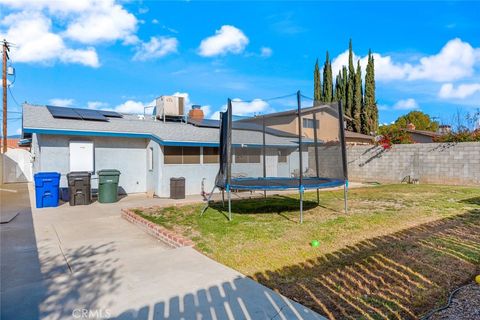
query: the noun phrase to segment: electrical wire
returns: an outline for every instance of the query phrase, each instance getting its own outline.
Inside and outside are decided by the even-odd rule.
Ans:
[[[250,100],[241,100],[243,99],[237,100],[233,100],[232,98],[232,103],[239,102],[244,102],[249,103],[260,100],[266,102],[276,100],[287,98],[293,96],[294,96],[298,93],[294,93],[290,94],[279,96],[274,97],[265,99],[259,98],[254,99]]]
[[[451,304],[454,296],[458,291],[467,286],[471,284],[469,283],[459,287],[451,292],[448,298],[447,304],[443,306],[432,310],[425,315],[420,318],[420,320],[428,320],[434,314],[440,311],[447,309]]]
[[[14,96],[11,90],[10,86],[8,86],[8,90],[12,99],[15,103],[17,106],[17,107],[21,108],[21,106],[17,101]]]
[[[302,94],[301,93],[301,97],[302,97],[309,100],[314,101],[314,99],[310,97],[306,96]]]

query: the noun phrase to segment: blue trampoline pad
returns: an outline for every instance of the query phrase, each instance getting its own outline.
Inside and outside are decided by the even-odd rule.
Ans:
[[[230,188],[236,190],[275,190],[300,189],[300,182],[299,178],[277,177],[267,177],[263,178],[249,177],[243,177],[239,178],[232,178],[231,181]],[[317,189],[341,186],[344,185],[345,181],[341,179],[335,179],[318,177],[304,177],[302,180],[303,189]]]

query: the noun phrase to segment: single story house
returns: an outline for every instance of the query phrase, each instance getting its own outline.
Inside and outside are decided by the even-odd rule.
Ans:
[[[431,143],[435,142],[435,138],[442,136],[444,133],[441,131],[436,132],[424,130],[417,130],[414,124],[412,123],[408,123],[407,128],[403,129],[405,132],[409,134],[414,143]],[[443,126],[442,129],[444,128]]]
[[[25,103],[23,107],[23,137],[31,140],[31,149],[33,166],[32,173],[53,171],[61,173],[60,187],[67,187],[66,174],[72,171],[92,171],[92,188],[98,188],[98,178],[97,171],[103,169],[118,169],[121,173],[119,187],[126,193],[148,193],[163,197],[170,196],[170,179],[174,177],[186,177],[186,195],[200,194],[212,190],[219,167],[219,122],[215,120],[203,119],[203,113],[197,110],[186,117],[162,117],[123,114],[107,111],[33,105]],[[279,130],[272,130],[266,133],[266,139],[272,151],[267,150],[266,162],[268,175],[291,176],[298,165],[298,154],[291,151],[296,142],[288,135],[278,134]],[[248,153],[242,152],[242,148],[233,148],[235,167],[241,171],[242,165],[248,172],[258,171],[258,176],[262,174],[262,166],[261,148],[248,148]],[[239,145],[246,144],[251,145],[262,141],[262,131],[239,131],[236,135]],[[304,156],[304,168],[308,168],[308,150]]]
[[[23,104],[23,134],[25,138],[30,138],[33,167],[33,173],[53,171],[61,173],[60,187],[67,187],[66,174],[72,171],[92,171],[92,188],[98,188],[98,178],[97,171],[103,169],[118,169],[121,173],[119,187],[126,193],[150,193],[162,197],[168,197],[170,193],[170,177],[184,177],[186,181],[186,194],[199,194],[203,191],[208,192],[212,189],[219,166],[219,122],[211,120],[182,121],[178,118],[171,118],[163,121],[151,116],[120,114],[113,112]],[[243,166],[251,171],[251,166],[259,166],[257,171],[261,172],[260,148],[256,149],[256,154],[243,154],[241,150],[234,150],[234,162],[239,170]],[[298,155],[286,157],[271,153],[267,160],[284,175],[289,175],[293,170],[293,164],[298,164]],[[296,141],[292,142],[291,136],[283,136],[267,132],[267,139],[271,145],[291,150]],[[262,142],[262,132],[240,131],[236,136],[240,145]],[[305,167],[309,159],[305,154]]]

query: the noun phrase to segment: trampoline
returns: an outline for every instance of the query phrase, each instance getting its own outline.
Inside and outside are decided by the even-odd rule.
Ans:
[[[256,178],[248,177],[243,178],[231,178],[230,188],[233,190],[280,190],[297,189],[299,186],[298,179],[294,178],[270,177],[260,177]],[[304,177],[302,183],[303,189],[318,189],[342,186],[345,180],[315,177],[308,178]]]
[[[201,213],[202,215],[208,207],[215,188],[227,193],[228,203],[228,219],[232,220],[231,197],[232,192],[249,190],[254,191],[263,190],[265,198],[268,190],[298,190],[299,194],[300,223],[303,223],[303,197],[305,190],[317,189],[317,201],[320,202],[318,189],[343,186],[345,212],[347,212],[347,198],[348,182],[343,113],[341,103],[322,104],[314,102],[306,107],[302,108],[302,96],[299,90],[296,94],[297,105],[295,109],[261,115],[239,116],[233,112],[243,113],[241,101],[228,99],[226,112],[220,113],[219,170],[215,180],[215,185]]]

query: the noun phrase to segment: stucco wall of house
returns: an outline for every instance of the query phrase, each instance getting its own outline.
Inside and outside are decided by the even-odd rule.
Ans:
[[[385,149],[375,146],[347,146],[347,153],[349,176],[350,181],[376,181],[386,183],[399,183],[405,178],[418,179],[420,183],[446,184],[453,185],[480,185],[480,142],[467,142],[465,143],[423,143],[400,145],[393,145],[391,149]]]
[[[146,157],[146,148],[148,144],[148,140],[144,139],[138,139],[107,137],[87,137],[48,135],[41,134],[36,136],[34,140],[35,150],[35,155],[34,172],[47,171],[61,172],[61,176],[60,187],[67,187],[66,175],[70,170],[69,165],[69,141],[73,140],[88,141],[93,141],[94,145],[94,173],[91,180],[92,188],[98,188],[98,178],[97,171],[103,169],[117,169],[121,172],[119,184],[120,190],[129,193],[138,193],[147,191]]]

